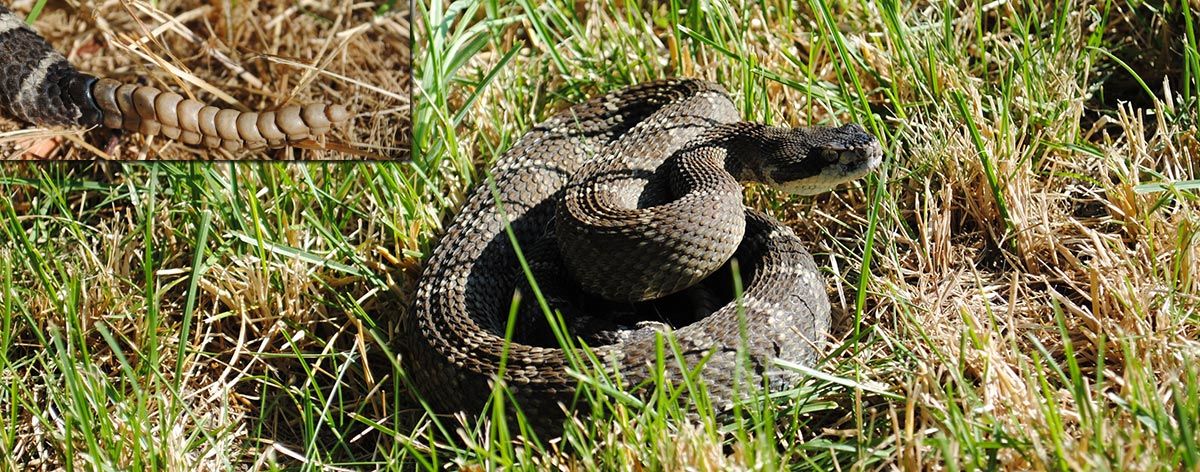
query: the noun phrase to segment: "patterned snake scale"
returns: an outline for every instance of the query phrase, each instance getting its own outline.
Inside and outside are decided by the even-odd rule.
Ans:
[[[882,146],[858,125],[791,129],[742,122],[732,100],[718,84],[680,78],[633,86],[564,110],[526,133],[497,161],[490,173],[496,193],[486,184],[477,187],[429,259],[410,309],[403,318],[403,365],[423,397],[439,410],[478,413],[486,402],[505,355],[505,329],[515,293],[526,290],[525,276],[505,229],[507,221],[526,255],[562,259],[531,263],[535,279],[570,326],[607,323],[617,335],[580,334],[607,371],[635,390],[652,376],[656,359],[656,331],[671,330],[682,349],[682,360],[693,369],[707,356],[700,371],[715,406],[726,409],[734,402],[737,365],[750,365],[741,387],[759,385],[764,374],[773,390],[796,383],[800,375],[772,363],[777,358],[802,363],[814,363],[830,325],[830,307],[823,278],[799,238],[789,229],[763,213],[743,206],[740,181],[758,181],[794,194],[814,194],[868,173],[882,158]],[[521,319],[508,351],[503,380],[524,413],[542,430],[554,429],[580,382],[568,373],[569,361],[553,337],[520,332],[535,323]],[[734,300],[728,259],[740,263],[742,319]],[[679,381],[679,363],[668,354],[666,377]],[[673,312],[696,313],[682,323]],[[612,321],[631,312],[643,319]],[[706,303],[716,293],[720,303]]]
[[[188,144],[235,151],[244,148],[277,147],[325,135],[333,126],[349,119],[350,115],[344,106],[315,103],[302,106],[290,105],[274,111],[250,112],[215,107],[149,86],[126,84],[107,78],[98,78],[78,71],[59,53],[4,5],[0,5],[0,110],[10,116],[34,125],[82,127],[102,126],[150,135],[159,135]]]

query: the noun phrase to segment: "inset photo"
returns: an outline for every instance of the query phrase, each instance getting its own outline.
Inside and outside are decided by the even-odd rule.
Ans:
[[[407,159],[410,139],[411,7],[407,1],[351,2],[301,2],[103,1],[61,2],[41,0],[16,1],[0,7],[0,160],[378,160]]]

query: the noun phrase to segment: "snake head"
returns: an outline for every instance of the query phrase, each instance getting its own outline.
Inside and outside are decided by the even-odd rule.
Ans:
[[[761,182],[782,191],[802,195],[813,195],[829,190],[842,183],[862,177],[880,164],[883,154],[882,147],[876,138],[868,133],[859,124],[848,124],[837,127],[796,128],[784,131],[766,151],[768,155],[761,162]]]

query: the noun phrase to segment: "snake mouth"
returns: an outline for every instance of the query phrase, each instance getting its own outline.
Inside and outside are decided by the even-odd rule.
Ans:
[[[865,176],[877,167],[882,162],[883,152],[881,145],[872,139],[869,143],[853,147],[835,148],[831,147],[819,150],[820,158],[810,158],[808,162],[821,162],[821,165],[778,167],[767,169],[765,183],[775,189],[796,195],[814,195],[828,191],[839,185]]]
[[[844,176],[845,181],[857,179],[864,176],[877,167],[882,161],[883,153],[881,145],[876,140],[868,145],[860,148],[840,150],[836,164],[830,166],[833,170],[832,174]]]

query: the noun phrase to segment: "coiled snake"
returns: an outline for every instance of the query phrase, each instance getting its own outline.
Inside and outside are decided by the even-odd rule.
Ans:
[[[795,383],[799,375],[772,363],[775,357],[806,364],[814,361],[830,325],[830,307],[823,279],[796,234],[767,215],[743,206],[739,180],[761,182],[792,193],[812,194],[864,175],[882,160],[881,145],[856,124],[832,128],[779,128],[739,121],[738,109],[720,86],[699,80],[666,80],[627,88],[564,110],[526,133],[497,161],[490,174],[495,186],[479,185],[430,257],[409,312],[404,317],[403,364],[422,396],[442,410],[480,412],[506,356],[503,381],[526,415],[542,425],[563,415],[559,402],[569,406],[579,381],[568,372],[569,360],[557,343],[524,314],[512,343],[505,345],[505,331],[515,291],[527,292],[524,273],[504,227],[508,224],[524,253],[551,260],[533,263],[534,278],[572,326],[603,326],[583,335],[605,369],[633,387],[652,377],[657,354],[655,331],[672,329],[689,370],[699,365],[711,399],[721,408],[734,401],[737,366],[750,365],[741,388],[752,389],[765,376],[773,388]],[[739,301],[732,300],[730,256],[738,262],[745,289]],[[678,380],[680,367],[668,350],[665,375]]]
[[[148,135],[160,135],[189,144],[235,151],[244,148],[276,147],[320,136],[350,117],[344,106],[319,103],[287,106],[275,111],[251,112],[215,107],[149,86],[126,84],[107,78],[98,78],[78,71],[59,53],[4,5],[0,5],[0,99],[0,109],[10,116],[36,125],[86,127],[102,125],[112,129],[123,129]]]

